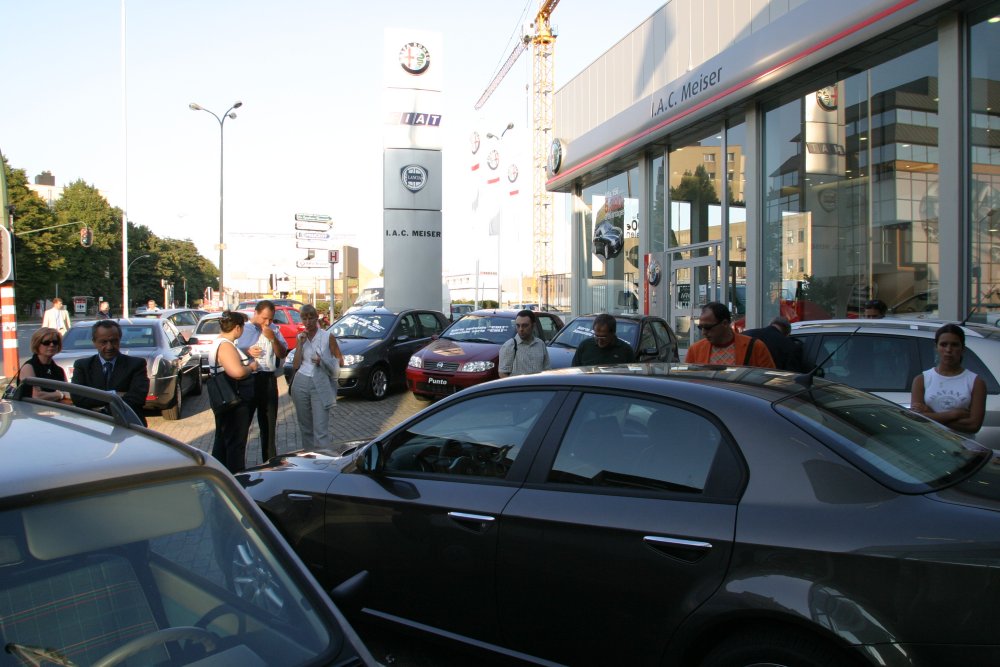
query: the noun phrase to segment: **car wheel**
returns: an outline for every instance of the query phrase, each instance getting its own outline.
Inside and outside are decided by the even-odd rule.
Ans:
[[[224,570],[226,579],[230,589],[243,600],[256,606],[275,616],[284,616],[286,597],[284,590],[269,565],[247,539],[240,537],[228,541],[224,553],[227,559]]]
[[[191,391],[191,395],[196,396],[201,396],[203,389],[203,378],[199,368],[192,373],[195,378],[194,385]]]
[[[755,667],[759,666],[778,667],[835,667],[856,664],[841,652],[822,639],[804,634],[775,629],[759,629],[741,632],[724,640],[708,653],[701,665],[705,667]]]
[[[175,386],[174,398],[169,408],[165,408],[160,412],[163,419],[171,421],[180,419],[183,401],[182,400],[181,382],[182,378],[178,376]]]
[[[369,376],[367,384],[367,394],[370,400],[381,400],[385,398],[388,392],[389,382],[389,375],[387,370],[381,366],[375,366],[372,370]]]

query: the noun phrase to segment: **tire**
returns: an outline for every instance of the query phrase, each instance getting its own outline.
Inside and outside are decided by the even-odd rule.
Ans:
[[[700,667],[847,667],[856,663],[824,639],[792,630],[772,628],[761,628],[756,631],[744,631],[726,638],[706,655]]]
[[[162,418],[169,421],[174,421],[180,419],[183,402],[182,398],[181,383],[181,376],[178,376],[175,387],[174,397],[169,407],[162,410],[161,413]]]
[[[195,378],[194,385],[190,392],[191,396],[200,396],[203,391],[203,384],[204,380],[199,367],[193,374]]]
[[[370,400],[377,401],[384,399],[388,393],[390,378],[387,369],[383,366],[377,364],[371,371],[368,377],[366,385],[366,395]]]

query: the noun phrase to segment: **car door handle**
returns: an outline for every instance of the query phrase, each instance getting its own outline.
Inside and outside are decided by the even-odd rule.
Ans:
[[[285,495],[289,500],[299,502],[310,502],[314,499],[310,494],[293,493],[289,493]]]
[[[473,514],[455,511],[449,511],[448,516],[460,524],[468,527],[479,532],[483,532],[495,521],[495,517],[485,515]]]
[[[648,535],[643,537],[644,542],[653,549],[668,556],[690,563],[694,563],[702,559],[712,549],[712,543]]]

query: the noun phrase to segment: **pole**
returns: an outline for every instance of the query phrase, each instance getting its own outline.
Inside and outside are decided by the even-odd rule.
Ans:
[[[220,131],[220,172],[219,195],[219,269],[220,273],[219,282],[219,287],[221,298],[223,303],[223,307],[227,307],[226,295],[224,285],[224,173],[224,122],[227,116],[223,115],[219,121]]]
[[[129,286],[128,269],[129,265],[128,254],[128,236],[127,195],[128,191],[127,182],[128,177],[127,120],[127,109],[126,28],[126,0],[121,0],[120,4],[121,62],[122,110],[123,171],[123,199],[124,205],[122,211],[122,318],[129,318]]]

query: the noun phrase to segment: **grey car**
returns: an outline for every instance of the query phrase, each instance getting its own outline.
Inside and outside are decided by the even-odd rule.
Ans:
[[[22,383],[14,400],[0,402],[0,506],[0,638],[5,648],[3,665],[274,665],[376,665],[348,623],[285,541],[221,464],[198,449],[136,425],[134,414],[119,397],[97,389],[30,377]],[[33,386],[80,395],[106,404],[108,416],[68,405],[27,398]]]
[[[770,369],[668,364],[566,369],[479,384],[442,399],[359,448],[339,456],[315,451],[287,454],[236,476],[327,586],[367,571],[369,594],[346,612],[542,664],[716,667],[779,665],[787,667],[999,665],[1000,649],[996,609],[1000,580],[994,573],[1000,532],[1000,454],[886,400],[841,384]]]
[[[674,362],[679,361],[678,344],[675,334],[665,320],[659,317],[630,314],[616,315],[616,334],[619,339],[630,345],[637,361],[651,361]],[[578,316],[564,326],[548,344],[551,367],[555,369],[569,367],[577,348],[584,340],[593,337],[593,324],[596,314]]]
[[[201,395],[203,384],[200,356],[193,352],[191,347],[169,320],[157,318],[116,319],[122,329],[121,354],[145,358],[150,385],[145,405],[146,409],[159,410],[164,419],[175,420],[180,418],[185,394]],[[92,322],[79,322],[64,335],[62,351],[54,357],[57,364],[65,370],[67,379],[72,380],[74,363],[78,359],[92,356],[97,354],[92,342]]]
[[[135,318],[154,318],[165,319],[171,322],[183,336],[185,340],[189,339],[193,334],[197,324],[206,312],[195,309],[185,308],[165,308],[167,309],[145,310],[136,311]]]
[[[826,378],[874,393],[905,407],[910,406],[912,381],[920,372],[937,365],[933,334],[946,321],[933,319],[913,319],[886,318],[878,319],[817,320],[792,323],[792,335],[803,342],[803,359],[810,368],[822,362],[822,372]],[[1000,449],[1000,383],[995,373],[1000,371],[1000,329],[988,325],[967,323],[963,328],[966,336],[966,351],[963,358],[963,366],[982,377],[987,387],[986,414],[982,428],[975,440],[995,449]]]

